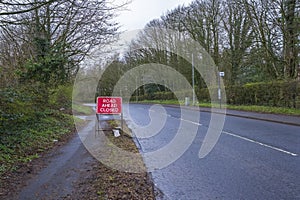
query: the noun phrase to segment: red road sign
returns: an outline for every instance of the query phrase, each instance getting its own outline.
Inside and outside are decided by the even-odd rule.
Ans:
[[[99,114],[121,114],[122,112],[122,97],[98,97],[97,100],[97,106],[96,113]]]

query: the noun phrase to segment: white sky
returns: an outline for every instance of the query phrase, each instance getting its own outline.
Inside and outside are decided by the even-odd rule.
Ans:
[[[122,26],[120,30],[129,31],[137,29],[143,29],[145,25],[149,22],[154,19],[160,18],[160,16],[166,13],[166,11],[176,8],[179,5],[188,5],[193,1],[191,0],[132,0],[132,4],[131,2],[128,6],[127,4],[127,10],[121,12],[117,19],[121,26]],[[115,0],[114,3],[117,4],[122,4],[122,3],[127,0]]]

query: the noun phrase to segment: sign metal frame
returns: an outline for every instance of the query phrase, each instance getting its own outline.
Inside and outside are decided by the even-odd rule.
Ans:
[[[99,96],[98,98],[97,96],[96,107],[96,114],[97,124],[95,130],[96,134],[97,133],[100,131],[105,131],[105,129],[101,129],[100,124],[100,115],[117,115],[121,116],[121,132],[123,129],[123,120],[122,101],[122,97],[117,97],[103,96]]]

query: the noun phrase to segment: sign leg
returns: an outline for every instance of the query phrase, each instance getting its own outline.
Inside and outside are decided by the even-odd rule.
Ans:
[[[121,114],[121,127],[122,131],[121,129],[122,133],[124,132],[123,129],[124,131],[123,126],[123,111]]]

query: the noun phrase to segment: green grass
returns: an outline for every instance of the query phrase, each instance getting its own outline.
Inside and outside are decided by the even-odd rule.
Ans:
[[[68,134],[72,133],[74,125],[73,119],[71,115],[65,114],[58,111],[46,112],[43,117],[36,118],[22,123],[17,123],[14,127],[4,128],[0,129],[0,134],[1,138],[0,145],[0,175],[8,171],[15,170],[20,163],[24,163],[29,162],[34,159],[39,157],[40,153],[52,147],[55,143],[55,141],[60,140]]]
[[[231,105],[227,105],[227,108],[230,109],[237,110],[248,111],[264,113],[280,114],[291,115],[300,116],[300,109],[287,108],[279,107],[261,106],[249,105],[251,106],[238,105],[240,106]]]
[[[73,112],[75,111],[77,113],[85,115],[91,115],[93,112],[92,108],[90,107],[75,103],[73,103],[72,106]]]
[[[163,104],[178,105],[183,105],[184,103],[184,101],[170,100],[143,100],[145,101],[140,101],[137,103],[144,103],[148,104],[146,103],[155,104]],[[134,103],[133,101],[132,103]]]
[[[228,105],[222,105],[222,107],[226,107],[228,109],[246,111],[256,112],[265,113],[278,114],[291,115],[300,116],[300,109],[289,108],[279,107],[262,106],[250,105],[230,105],[226,104]],[[151,103],[160,104],[179,105],[184,105],[184,101],[170,100],[145,100],[143,101],[138,102],[141,103]],[[213,104],[206,102],[202,102],[198,104],[201,107],[205,107],[209,108],[213,107],[215,108],[219,108],[219,104],[217,103],[213,103]]]

